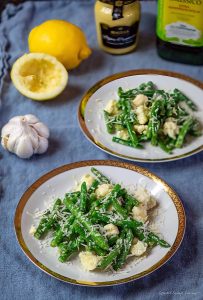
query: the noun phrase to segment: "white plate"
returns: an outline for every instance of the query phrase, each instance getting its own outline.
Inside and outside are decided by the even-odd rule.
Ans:
[[[61,280],[71,283],[82,285],[101,286],[118,284],[123,283],[140,278],[152,272],[164,264],[176,251],[180,245],[184,234],[185,226],[185,216],[184,209],[180,200],[176,193],[162,180],[147,170],[130,164],[112,161],[86,161],[62,166],[52,171],[43,176],[34,183],[23,195],[17,207],[14,221],[17,238],[22,249],[34,264],[47,273]],[[110,272],[87,272],[83,270],[77,258],[71,260],[71,263],[60,263],[57,258],[58,257],[57,250],[49,246],[42,248],[40,242],[33,237],[29,232],[31,227],[36,221],[33,216],[34,212],[38,209],[42,210],[47,208],[47,205],[57,197],[61,197],[75,185],[75,180],[80,179],[85,174],[89,172],[92,166],[96,167],[115,182],[121,182],[125,185],[136,184],[145,186],[157,200],[159,204],[159,214],[156,221],[159,226],[159,230],[166,241],[170,243],[171,248],[162,248],[158,246],[154,248],[150,254],[143,260],[136,264],[133,260],[128,263],[124,271],[113,274]]]
[[[180,74],[165,71],[151,70],[136,70],[117,74],[108,77],[95,84],[85,95],[82,100],[79,107],[79,123],[82,130],[86,137],[95,145],[104,151],[115,156],[134,161],[153,162],[162,162],[180,159],[194,154],[203,150],[203,136],[192,138],[183,148],[173,150],[173,154],[168,154],[158,147],[154,147],[149,143],[145,143],[144,149],[135,149],[112,142],[112,135],[107,133],[105,123],[103,117],[103,110],[110,99],[117,99],[117,91],[119,86],[125,89],[132,89],[144,82],[151,81],[155,83],[159,89],[163,89],[167,91],[176,88],[180,89],[182,91],[197,104],[198,111],[194,112],[194,116],[198,118],[203,126],[203,84],[195,80]]]

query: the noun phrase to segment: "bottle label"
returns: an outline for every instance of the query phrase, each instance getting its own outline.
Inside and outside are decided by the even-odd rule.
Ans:
[[[139,23],[138,21],[131,26],[117,26],[111,27],[105,24],[100,23],[101,28],[101,32],[103,45],[112,48],[117,49],[126,48],[136,43],[137,36]]]
[[[195,47],[199,47],[203,46],[203,0],[159,0],[158,5],[157,31],[158,37],[164,41],[170,42],[170,43],[188,46]]]

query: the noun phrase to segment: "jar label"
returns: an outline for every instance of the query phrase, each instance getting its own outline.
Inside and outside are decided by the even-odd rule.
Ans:
[[[161,40],[176,44],[194,47],[199,47],[203,46],[203,0],[160,0],[158,3],[157,33],[157,35]]]
[[[104,46],[116,49],[126,48],[131,46],[136,43],[137,36],[139,23],[138,21],[133,24],[134,25],[128,26],[117,26],[111,27],[105,24],[101,23],[100,25],[101,29],[102,41]]]
[[[112,5],[114,5],[116,1],[118,4],[120,2],[124,2],[124,5],[127,5],[137,1],[138,0],[122,0],[124,1],[120,0],[122,1],[112,0],[99,0],[100,2]]]

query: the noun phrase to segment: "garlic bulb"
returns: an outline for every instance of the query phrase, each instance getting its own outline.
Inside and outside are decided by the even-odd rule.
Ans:
[[[33,115],[29,114],[24,116],[18,116],[11,118],[7,124],[2,128],[1,137],[2,137],[1,142],[2,146],[7,150],[15,154],[21,158],[30,158],[34,154],[42,154],[47,150],[48,146],[49,130],[46,125],[39,121],[39,119]]]

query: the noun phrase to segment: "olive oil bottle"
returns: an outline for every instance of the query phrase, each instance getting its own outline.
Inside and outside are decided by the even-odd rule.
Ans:
[[[188,64],[199,65],[203,65],[203,0],[158,0],[158,7],[157,26],[156,30],[157,40],[157,46],[158,54],[163,58],[169,60]]]

